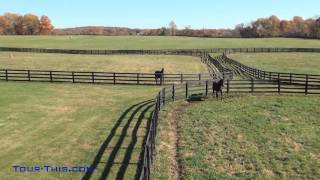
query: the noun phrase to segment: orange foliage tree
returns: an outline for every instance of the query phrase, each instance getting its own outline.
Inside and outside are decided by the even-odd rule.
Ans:
[[[40,31],[39,31],[41,35],[45,35],[50,34],[54,27],[53,26],[51,23],[51,20],[48,18],[50,17],[48,17],[44,15],[44,16],[41,17],[40,22]]]

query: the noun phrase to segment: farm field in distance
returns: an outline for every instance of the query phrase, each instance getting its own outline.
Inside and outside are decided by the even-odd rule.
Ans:
[[[290,47],[313,48],[320,47],[320,40],[285,38],[242,39],[238,38],[205,38],[183,37],[172,37],[150,36],[0,36],[0,47],[14,47],[37,48],[53,48],[76,49],[113,49],[117,50],[122,49],[195,49],[218,48],[228,48],[261,47]]]
[[[31,53],[14,52],[0,52],[0,69],[24,69],[47,70],[85,71],[95,71],[112,72],[147,73],[154,73],[155,70],[165,69],[165,73],[208,73],[207,67],[202,63],[198,57],[184,56],[158,55],[112,55],[108,56],[104,55],[84,55],[62,54]]]
[[[170,152],[170,125],[175,117],[178,122],[178,148],[180,167],[185,179],[297,179],[320,179],[320,146],[319,135],[320,131],[319,112],[320,98],[316,96],[291,96],[287,95],[275,96],[252,96],[239,96],[228,98],[223,101],[207,101],[200,103],[188,104],[184,102],[167,107],[160,120],[157,153],[163,156],[157,156],[153,170],[153,178],[158,179],[166,179],[172,176],[171,162],[173,158]]]
[[[44,173],[34,174],[14,173],[11,165],[43,165],[88,166],[95,162],[97,168],[90,178],[95,179],[136,179],[139,159],[149,119],[154,108],[154,99],[161,86],[135,86],[113,85],[34,83],[28,82],[22,83],[0,81],[0,168],[5,170],[0,172],[1,179],[80,179],[84,173]],[[157,139],[156,156],[151,172],[154,179],[172,179],[172,151],[177,150],[179,161],[185,179],[247,179],[251,178],[280,179],[301,178],[310,179],[320,179],[319,107],[320,100],[319,96],[283,95],[240,96],[231,94],[222,101],[210,100],[193,104],[182,101],[167,104],[160,114]],[[281,38],[247,39],[215,38],[115,36],[0,36],[0,47],[19,47],[81,49],[179,49],[267,47],[287,47],[316,48],[320,47],[320,40]],[[8,52],[0,52],[0,69],[19,69],[142,73],[152,73],[156,70],[165,69],[165,73],[174,73],[208,74],[207,66],[202,64],[199,57],[167,55],[90,55]],[[285,72],[319,74],[320,64],[320,55],[311,53],[272,53],[242,54],[230,54],[230,57],[247,65],[264,70]],[[170,144],[172,133],[170,131],[172,118],[179,118],[178,135],[179,145],[178,150]],[[167,88],[167,97],[172,92]],[[213,87],[209,86],[210,94]]]
[[[320,53],[235,53],[229,55],[229,57],[251,67],[254,67],[263,70],[275,72],[282,72],[307,74],[311,74],[320,75]]]
[[[279,0],[261,0],[248,3],[241,1],[188,1],[184,3],[166,0],[155,3],[148,1],[107,1],[91,0],[75,1],[3,0],[0,4],[0,180],[298,180],[320,180],[320,0],[299,1]]]
[[[107,172],[108,178],[113,179],[119,176],[119,169],[123,161],[126,171],[121,173],[126,178],[133,177],[136,173],[136,168],[146,131],[147,124],[153,105],[152,100],[158,91],[157,87],[133,86],[84,85],[73,84],[27,83],[5,82],[0,82],[0,160],[0,179],[79,179],[85,174],[81,173],[14,173],[12,166],[17,165],[33,166],[38,165],[46,165],[53,166],[57,165],[72,166],[90,166],[100,149],[103,155],[98,161],[98,168],[91,177],[96,180],[102,172]],[[114,158],[114,163],[110,164],[111,169],[103,170],[109,158]],[[125,161],[124,157],[129,158],[131,164]],[[111,141],[107,142],[108,136],[112,137]],[[107,146],[101,149],[103,143]]]

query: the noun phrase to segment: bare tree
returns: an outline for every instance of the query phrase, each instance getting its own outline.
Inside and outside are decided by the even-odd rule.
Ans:
[[[171,35],[174,36],[176,34],[177,26],[175,22],[173,21],[172,20],[169,24],[169,27]]]

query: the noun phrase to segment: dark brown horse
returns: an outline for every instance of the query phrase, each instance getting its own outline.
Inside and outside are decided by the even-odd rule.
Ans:
[[[213,81],[212,85],[213,95],[215,94],[217,99],[218,99],[218,94],[220,91],[221,95],[221,99],[222,101],[223,94],[222,87],[224,87],[224,79],[220,79],[216,81]]]
[[[164,68],[162,68],[161,71],[155,71],[154,75],[155,73],[155,79],[157,85],[158,83],[158,78],[160,81],[160,85],[162,85],[163,81],[164,72]]]

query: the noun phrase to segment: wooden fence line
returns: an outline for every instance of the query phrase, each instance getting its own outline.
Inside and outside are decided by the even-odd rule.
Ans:
[[[262,70],[247,66],[235,60],[226,57],[224,60],[225,62],[233,65],[238,69],[248,74],[253,77],[258,79],[269,80],[279,80],[284,83],[291,84],[303,84],[307,83],[311,86],[314,85],[318,85],[320,82],[320,75],[307,74],[291,73],[274,72]]]
[[[310,80],[300,84],[290,84],[284,81],[278,80],[261,80],[251,78],[253,79],[241,80],[227,80],[225,83],[224,93],[288,93],[307,94],[320,94],[320,81],[315,84],[310,84]],[[212,93],[212,81],[200,81],[198,82],[187,82],[183,84],[166,87],[167,93],[172,95],[168,95],[167,99],[177,100],[182,98],[183,99],[187,98],[192,94],[201,94],[205,96]]]
[[[216,59],[212,57],[209,53],[204,53],[203,57],[204,56],[206,57],[204,62],[209,68],[213,68],[215,67],[218,71],[219,72],[215,72],[216,76],[219,78],[227,80],[233,79],[233,74],[232,70],[231,70],[227,68]]]
[[[155,75],[151,73],[127,73],[105,72],[90,72],[82,71],[84,72],[70,71],[54,71],[32,70],[22,70],[4,69],[0,69],[0,80],[7,81],[19,81],[42,82],[48,82],[81,83],[109,84],[124,84],[147,85],[159,85],[161,84],[160,80],[155,81]],[[191,81],[212,80],[213,77],[209,74],[164,74],[163,77],[162,85],[165,85],[175,83],[182,83],[186,81]]]
[[[70,49],[66,49],[44,48],[27,48],[5,47],[0,47],[0,51],[21,52],[45,53],[50,53],[73,54],[81,54],[104,55],[124,55],[128,54],[147,55],[145,54],[152,55],[181,55],[200,56],[204,53],[221,53],[225,52],[230,53],[257,53],[268,52],[272,53],[279,52],[309,52],[320,53],[320,48],[223,48],[201,49],[173,49],[151,50],[106,50],[96,49],[90,50]]]
[[[159,117],[159,113],[162,108],[166,103],[171,102],[178,100],[184,100],[189,99],[192,95],[196,94],[203,97],[209,97],[212,92],[212,83],[215,81],[199,81],[197,82],[187,82],[183,84],[178,85],[174,84],[161,89],[155,99],[156,99],[155,107],[148,130],[147,139],[143,149],[143,155],[139,165],[140,172],[139,177],[140,180],[149,180],[151,175],[151,166],[154,159],[155,153],[156,143],[155,141],[157,133],[157,128]],[[306,94],[304,95],[313,94],[320,95],[320,82],[318,82],[317,86],[311,86],[307,80],[304,84],[289,84],[285,82],[281,81],[281,79],[276,80],[256,80],[252,78],[248,80],[227,80],[225,87],[223,91],[226,93],[253,93],[251,94],[260,93],[268,93],[287,94],[291,93],[300,94]]]

